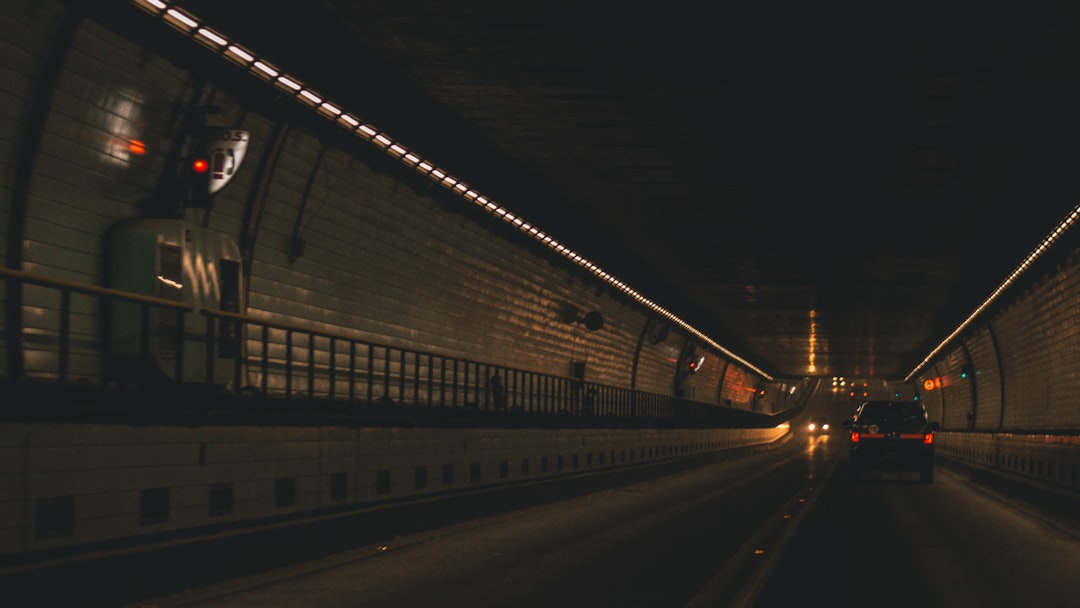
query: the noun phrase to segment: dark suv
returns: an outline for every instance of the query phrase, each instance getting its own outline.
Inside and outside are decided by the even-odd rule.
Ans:
[[[923,483],[932,483],[934,474],[934,431],[939,429],[938,422],[929,422],[927,412],[920,402],[913,401],[868,401],[859,406],[851,420],[844,420],[843,426],[850,429],[849,448],[849,475],[852,480],[859,481],[863,472],[869,470],[918,472]]]

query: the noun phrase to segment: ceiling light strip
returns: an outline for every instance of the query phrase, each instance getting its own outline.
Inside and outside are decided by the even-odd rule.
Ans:
[[[978,308],[973,312],[920,363],[906,376],[904,382],[909,382],[925,367],[950,343],[973,323],[1000,295],[1017,281],[1050,247],[1057,240],[1070,228],[1080,220],[1080,204],[1077,204],[1074,208],[1039,244],[986,299]]]
[[[166,0],[130,0],[133,4],[231,62],[242,67],[254,76],[273,85],[276,89],[290,95],[299,102],[363,139],[376,145],[386,153],[458,196],[477,205],[482,209],[543,244],[689,333],[702,342],[770,381],[773,377],[725,348],[664,308],[644,297],[596,265],[569,249],[512,212],[487,198],[457,178],[449,174],[430,161],[423,159],[385,133],[342,110],[340,106],[307,87],[300,79],[284,73],[256,53],[232,41],[225,35],[201,23],[196,16]]]

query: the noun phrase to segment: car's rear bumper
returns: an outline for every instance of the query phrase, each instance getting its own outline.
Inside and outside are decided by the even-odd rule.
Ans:
[[[880,445],[862,444],[850,447],[849,453],[851,464],[861,469],[920,471],[934,464],[934,453],[932,448],[928,448],[920,444],[916,447],[893,443],[884,443]]]

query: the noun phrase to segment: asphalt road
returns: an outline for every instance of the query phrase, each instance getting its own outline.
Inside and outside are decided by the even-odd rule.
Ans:
[[[871,473],[861,483],[849,482],[843,475],[844,462],[825,487],[768,578],[769,584],[758,598],[758,607],[790,606],[813,597],[835,606],[890,606],[1080,607],[1080,533],[1074,522],[1064,521],[1033,506],[970,482],[967,475],[939,463],[934,484],[920,484],[917,474]]]

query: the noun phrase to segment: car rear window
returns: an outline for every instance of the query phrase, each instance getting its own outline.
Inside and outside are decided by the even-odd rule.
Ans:
[[[881,423],[885,422],[900,423],[908,423],[925,422],[927,418],[925,410],[920,404],[914,403],[892,402],[867,402],[863,407],[858,420],[863,423]]]

